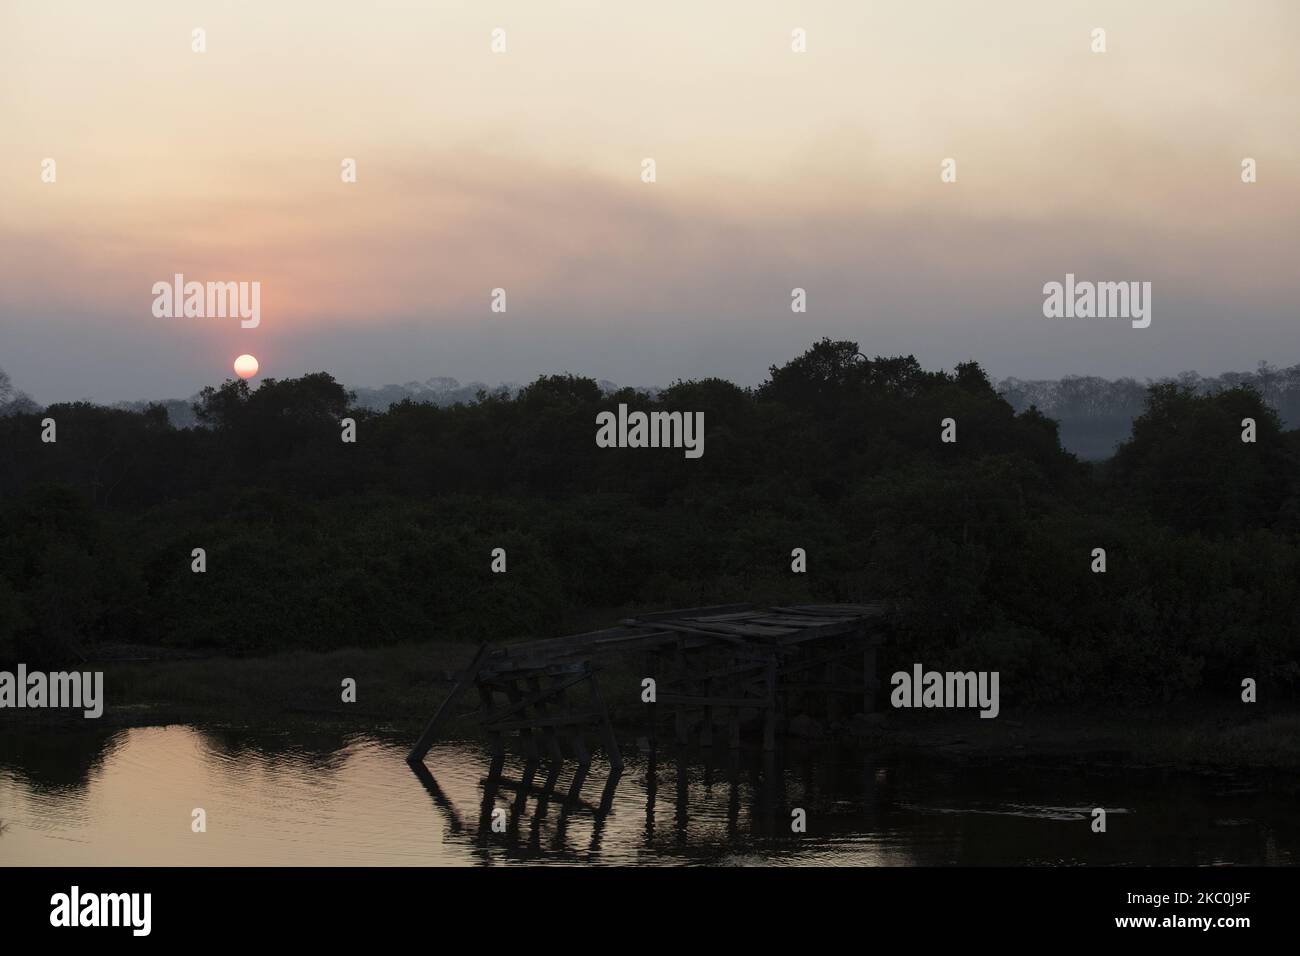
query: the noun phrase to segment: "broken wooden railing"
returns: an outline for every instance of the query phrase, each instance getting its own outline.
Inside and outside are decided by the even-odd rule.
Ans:
[[[526,758],[536,760],[543,754],[562,761],[566,750],[584,767],[591,760],[586,734],[598,735],[613,768],[623,764],[608,706],[597,677],[602,659],[639,654],[655,688],[653,700],[644,703],[650,736],[654,740],[660,704],[672,710],[677,740],[684,743],[697,726],[701,745],[712,746],[715,726],[720,722],[727,728],[727,746],[738,748],[746,714],[760,715],[764,750],[774,749],[778,719],[795,696],[819,700],[831,716],[838,696],[860,697],[864,714],[872,711],[877,684],[875,658],[885,606],[877,603],[768,607],[733,605],[669,611],[626,619],[613,628],[576,635],[497,646],[481,645],[407,757],[412,763],[422,762],[459,699],[473,687],[479,697],[478,721],[488,736],[494,757],[504,753],[504,736],[515,733]]]

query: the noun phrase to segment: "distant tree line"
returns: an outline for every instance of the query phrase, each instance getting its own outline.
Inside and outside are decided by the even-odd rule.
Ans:
[[[1203,395],[1245,386],[1255,389],[1278,414],[1288,428],[1300,426],[1300,365],[1280,369],[1262,361],[1255,372],[1231,372],[1208,377],[1187,371],[1173,378],[1139,381],[1130,377],[1111,380],[1093,376],[1066,376],[1057,380],[1024,380],[1012,377],[994,383],[995,390],[1019,413],[1033,407],[1057,421],[1062,447],[1086,460],[1098,461],[1111,457],[1121,443],[1129,437],[1134,421],[1143,413],[1149,389],[1154,385],[1175,383]],[[381,412],[402,401],[448,406],[476,402],[481,394],[513,398],[522,388],[513,382],[490,386],[481,382],[462,383],[454,378],[442,376],[421,381],[353,389],[355,407]],[[155,404],[163,405],[170,423],[177,428],[189,428],[199,423],[194,410],[197,395],[188,400],[115,402],[111,407],[140,412]],[[39,408],[31,399],[0,378],[0,416]],[[601,379],[598,386],[609,395],[621,389],[617,384]],[[657,387],[639,387],[635,390],[654,398],[662,390]],[[6,387],[15,400],[6,400]]]
[[[246,654],[432,639],[503,640],[554,634],[588,610],[718,603],[889,600],[896,604],[884,666],[1000,670],[1003,697],[1033,703],[1165,700],[1200,695],[1230,699],[1249,675],[1274,699],[1297,692],[1300,615],[1300,441],[1252,382],[1211,390],[1180,381],[1149,386],[1130,436],[1109,461],[1092,465],[1061,449],[1058,423],[1033,404],[1018,410],[973,361],[948,372],[923,370],[913,357],[864,357],[855,342],[820,341],[749,390],[719,379],[677,382],[657,392],[604,389],[590,378],[550,374],[520,389],[447,405],[404,400],[381,411],[364,408],[328,374],[206,388],[194,404],[196,428],[175,428],[162,405],[137,411],[75,402],[0,418],[0,660],[66,661],[106,643],[156,644]],[[599,449],[594,442],[596,414],[621,402],[638,409],[705,412],[706,452],[696,461],[673,449]],[[790,554],[796,546],[808,552],[808,573],[791,573]],[[507,551],[508,573],[490,573],[490,551]],[[40,443],[43,417],[57,420],[57,443]],[[344,417],[357,422],[357,443],[339,441]],[[956,443],[939,441],[944,418],[956,420]],[[207,572],[191,572],[192,549],[206,550]],[[1106,573],[1091,570],[1096,548],[1106,551]],[[1244,418],[1255,420],[1255,442],[1242,442]]]
[[[30,397],[16,388],[8,375],[4,370],[0,368],[0,417],[16,414],[39,411],[39,407]]]
[[[1018,412],[1033,406],[1059,422],[1063,446],[1089,461],[1109,458],[1130,434],[1134,422],[1144,411],[1149,390],[1155,385],[1176,384],[1197,394],[1210,395],[1242,387],[1252,388],[1277,412],[1287,427],[1300,427],[1300,364],[1281,369],[1261,362],[1256,372],[1233,372],[1207,377],[1194,372],[1185,372],[1174,378],[1140,382],[1132,378],[1109,380],[1093,376],[1067,376],[1058,380],[1027,381],[1009,377],[997,383],[996,388]]]

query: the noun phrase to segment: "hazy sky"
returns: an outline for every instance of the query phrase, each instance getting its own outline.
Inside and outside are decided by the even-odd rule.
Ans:
[[[1053,377],[1067,373],[1146,376],[1299,363],[1300,241],[1300,5],[1290,0],[1133,2],[856,0],[809,2],[444,2],[0,0],[0,367],[39,401],[181,397],[228,376],[234,356],[249,351],[277,378],[325,368],[352,386],[445,376],[499,382],[565,370],[637,385],[715,374],[749,385],[823,335],[857,339],[868,354],[913,353],[930,368],[976,358],[996,376]],[[1070,272],[1082,279],[1152,282],[1152,327],[1138,330],[1122,319],[1044,319],[1042,286]],[[261,327],[242,330],[237,319],[154,318],[152,285],[181,272],[188,280],[261,282]],[[807,288],[808,314],[791,313],[790,292]],[[1259,182],[1241,183],[1242,158],[1257,159]],[[507,289],[508,312],[489,311],[492,288]],[[940,182],[940,162],[956,159],[957,183]],[[341,182],[343,158],[356,158],[358,182]],[[807,53],[791,52],[792,29],[807,30]],[[644,157],[657,161],[657,183],[640,181]],[[1107,52],[1091,53],[1093,28],[1105,28]],[[191,51],[193,28],[206,29],[207,53]],[[57,161],[57,182],[41,182],[43,159]],[[506,53],[490,50],[495,27],[505,29]]]

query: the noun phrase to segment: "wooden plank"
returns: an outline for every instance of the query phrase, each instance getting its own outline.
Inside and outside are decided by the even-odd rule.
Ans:
[[[710,639],[713,644],[722,641],[739,644],[744,643],[744,638],[728,630],[723,630],[716,626],[703,626],[674,623],[660,624],[665,629],[675,631],[682,634],[690,634]]]
[[[799,629],[783,626],[774,626],[748,622],[742,623],[728,624],[724,623],[710,626],[743,637],[750,637],[764,639],[770,638],[775,639],[793,636],[799,633]]]
[[[754,617],[749,619],[753,623],[763,625],[798,629],[819,628],[826,626],[828,622],[836,619],[821,617],[803,617],[792,615],[772,615]],[[857,620],[852,618],[845,618],[845,620]]]
[[[801,645],[864,631],[864,624],[859,620],[855,619],[832,624],[820,629],[810,629],[792,632],[791,636],[780,639],[780,643],[787,645]]]
[[[867,605],[859,604],[805,605],[798,605],[787,608],[772,608],[776,610],[788,610],[796,613],[833,616],[876,617],[886,614],[886,605],[881,603]]]
[[[621,623],[635,624],[642,622],[657,622],[669,619],[686,616],[715,615],[727,614],[747,611],[752,609],[754,605],[746,603],[740,604],[708,606],[643,614],[638,617],[625,619]]]

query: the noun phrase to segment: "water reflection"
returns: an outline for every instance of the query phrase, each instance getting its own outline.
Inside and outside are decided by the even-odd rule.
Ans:
[[[1290,863],[1296,861],[1300,822],[1293,796],[1264,777],[1144,771],[1094,757],[1066,763],[960,763],[829,745],[784,753],[695,749],[629,753],[621,773],[596,759],[587,767],[564,761],[493,757],[476,743],[447,743],[431,751],[427,767],[410,767],[403,758],[409,741],[371,735],[255,733],[175,726],[104,733],[69,732],[0,737],[0,864],[309,864],[482,865],[542,862],[560,864],[797,864]],[[1092,834],[1089,824],[1092,806],[1108,807],[1108,833]],[[206,810],[208,832],[191,833],[191,810]],[[793,811],[806,811],[807,833],[790,832]]]

